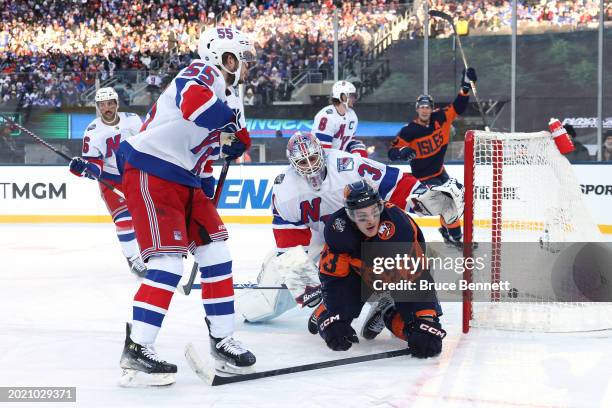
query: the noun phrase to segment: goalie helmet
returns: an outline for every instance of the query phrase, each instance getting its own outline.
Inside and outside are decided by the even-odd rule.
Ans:
[[[295,171],[301,176],[306,178],[308,182],[314,190],[319,191],[325,178],[325,158],[323,150],[318,139],[309,133],[296,132],[289,140],[286,151],[287,157]]]
[[[216,66],[234,76],[233,86],[239,85],[240,75],[243,63],[247,64],[255,61],[256,53],[253,43],[240,31],[236,29],[228,27],[216,27],[208,30],[201,35],[198,44],[198,53],[201,59],[208,63]],[[222,62],[222,58],[225,53],[230,53],[235,56],[238,61],[238,68],[233,72],[228,70]]]
[[[347,106],[350,98],[356,99],[356,87],[350,82],[342,80],[335,83],[332,88],[332,98],[338,100],[342,102]],[[346,95],[346,101],[343,102],[342,95]]]
[[[373,205],[378,205],[379,214],[382,210],[382,200],[378,191],[369,183],[364,179],[347,185],[344,190],[344,207],[347,214],[351,220],[355,220],[354,212],[358,209],[369,207]]]
[[[119,99],[118,95],[115,90],[111,87],[104,87],[97,90],[95,96],[95,100],[96,104],[99,102],[111,100],[115,100],[118,104],[119,103]]]

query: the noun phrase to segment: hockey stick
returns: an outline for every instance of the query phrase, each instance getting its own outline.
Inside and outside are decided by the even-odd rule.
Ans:
[[[39,143],[43,145],[57,154],[68,161],[72,161],[72,158],[67,155],[45,141],[37,135],[28,129],[4,115],[0,114],[0,117],[5,121],[35,139]],[[98,181],[106,187],[111,190],[120,197],[125,199],[124,194],[104,180],[95,176],[88,171],[87,174]]]
[[[233,289],[251,289],[268,290],[272,290],[276,289],[277,290],[288,289],[288,287],[284,284],[279,285],[275,286],[261,286],[256,283],[237,283],[233,284]],[[193,284],[191,289],[201,289],[201,284]]]
[[[200,359],[195,350],[193,344],[189,343],[185,349],[185,356],[190,366],[198,376],[208,384],[212,386],[216,386],[264,378],[315,370],[352,364],[396,357],[410,354],[410,348],[365,355],[302,365],[266,371],[230,376],[220,376],[212,373]]]
[[[215,191],[213,199],[213,203],[216,207],[220,198],[221,193],[229,168],[230,160],[225,160],[219,178],[216,190]],[[193,284],[195,280],[199,267],[198,263],[194,262],[189,278],[186,284],[178,286],[178,291],[185,295],[189,295],[192,289]]]
[[[461,42],[459,34],[458,34],[452,17],[444,12],[436,10],[430,10],[428,14],[432,17],[437,17],[441,18],[446,21],[450,24],[453,30],[458,46],[465,70],[467,70],[468,66],[464,51]],[[475,99],[486,131],[491,131],[487,123],[484,113],[477,91],[476,85],[474,81],[470,80],[470,83],[473,93]]]

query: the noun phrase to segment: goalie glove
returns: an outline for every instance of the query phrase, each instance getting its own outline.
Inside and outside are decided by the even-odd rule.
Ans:
[[[421,184],[413,190],[408,198],[408,209],[420,216],[430,216],[441,215],[447,224],[451,224],[457,221],[463,215],[464,205],[464,186],[452,177],[451,179],[441,185],[433,186],[425,184]]]
[[[273,265],[281,276],[285,284],[298,304],[302,306],[314,307],[319,304],[322,298],[322,294],[318,277],[318,269],[306,253],[302,246],[297,246],[276,257],[273,261]]]

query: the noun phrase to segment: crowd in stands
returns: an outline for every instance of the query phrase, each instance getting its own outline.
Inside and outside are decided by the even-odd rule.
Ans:
[[[599,17],[600,5],[600,0],[524,0],[517,3],[517,18],[519,26],[539,28],[546,27],[563,26],[574,29],[581,28],[593,28],[597,26]],[[491,32],[497,32],[505,28],[510,29],[512,16],[512,2],[507,0],[476,0],[456,1],[434,0],[429,2],[431,8],[445,12],[454,17],[456,21],[465,21],[470,29],[474,29]],[[443,37],[452,35],[452,28],[442,20],[432,18],[430,32],[432,36]],[[418,12],[415,13],[411,22],[410,37],[422,36],[422,26],[418,21],[423,21]],[[604,21],[612,21],[612,3],[608,2],[604,6]],[[424,0],[414,0],[416,6]],[[424,6],[419,9],[424,10]]]
[[[246,93],[248,104],[268,104],[275,100],[289,100],[294,87],[292,83],[302,72],[319,72],[321,80],[333,78],[333,0],[321,0],[312,2],[275,0],[259,1],[197,0],[71,0],[0,1],[0,103],[22,106],[48,106],[54,108],[80,103],[79,96],[99,79],[103,81],[112,76],[123,78],[126,85],[122,89],[122,103],[129,103],[130,84],[135,80],[134,72],[141,71],[143,80],[153,70],[170,76],[196,56],[197,41],[200,31],[215,25],[232,25],[251,35],[255,41],[259,60],[258,68],[251,71]],[[374,33],[396,18],[402,10],[398,0],[368,0],[361,2],[339,2],[339,61],[342,65],[368,51],[373,45]],[[534,1],[526,0],[519,5],[519,19],[544,24],[584,24],[597,19],[599,0],[581,0],[573,1],[551,0]],[[510,15],[509,1],[487,0],[450,1],[434,0],[430,6],[459,16],[469,21],[470,26],[494,30],[509,22]],[[412,37],[419,35],[419,16],[416,12],[411,27]],[[432,32],[438,35],[448,34],[448,27],[433,25]],[[612,5],[607,5],[607,18],[612,21]],[[415,0],[412,7],[417,8],[423,0]]]

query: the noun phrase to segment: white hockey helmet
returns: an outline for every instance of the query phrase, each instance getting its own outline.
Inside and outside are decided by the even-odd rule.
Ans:
[[[291,137],[288,142],[286,153],[288,159],[292,166],[299,175],[305,177],[312,188],[318,191],[321,187],[325,176],[325,157],[323,149],[318,139],[310,133],[295,132]]]
[[[356,87],[350,82],[343,80],[335,82],[332,88],[332,98],[339,100],[347,105],[350,97],[356,97]],[[343,102],[342,95],[346,95],[346,101]]]
[[[119,104],[119,98],[117,92],[111,87],[104,87],[97,90],[95,96],[95,100],[96,104],[103,101],[114,100]]]
[[[256,58],[256,52],[253,44],[245,34],[235,28],[227,27],[216,27],[208,30],[201,34],[198,44],[198,53],[201,59],[210,64],[214,65],[235,76],[233,86],[239,85],[240,75],[243,63],[247,63],[255,62]],[[238,61],[238,66],[235,72],[230,71],[223,65],[222,58],[224,53],[230,53],[234,55]]]

